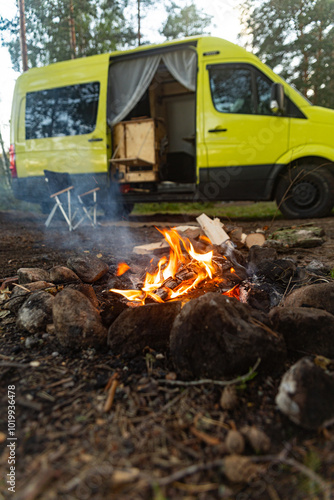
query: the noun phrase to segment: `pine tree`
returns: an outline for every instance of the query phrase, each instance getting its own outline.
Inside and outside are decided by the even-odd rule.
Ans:
[[[166,8],[168,15],[167,19],[163,27],[159,32],[168,40],[197,35],[208,34],[208,29],[211,23],[212,16],[208,15],[197,9],[194,3],[191,3],[182,8],[173,2]]]
[[[44,65],[55,62],[88,55],[110,51],[125,45],[134,44],[136,35],[124,16],[124,11],[128,0],[52,0],[45,2],[38,0],[25,0],[26,30],[28,53],[29,67]],[[3,45],[9,49],[14,70],[19,71],[21,57],[19,40],[17,34],[19,30],[19,20],[18,15],[12,20],[0,18],[0,33]]]
[[[244,5],[243,14],[245,33],[250,41],[251,49],[266,63],[281,74],[288,82],[293,84],[315,104],[334,107],[334,51],[333,47],[334,31],[334,0],[300,0],[296,2],[292,0],[247,0]]]

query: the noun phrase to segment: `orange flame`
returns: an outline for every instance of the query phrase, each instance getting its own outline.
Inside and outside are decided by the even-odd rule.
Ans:
[[[237,298],[239,301],[240,293],[240,289],[239,285],[235,285],[233,288],[223,293],[223,295],[225,295],[231,297]]]
[[[116,276],[120,276],[124,274],[126,271],[130,269],[130,268],[126,263],[122,262],[120,264],[119,262],[117,269]]]
[[[144,304],[147,297],[151,297],[155,302],[163,302],[169,299],[174,299],[185,294],[202,282],[207,279],[212,279],[216,271],[215,267],[212,261],[213,251],[202,253],[197,253],[188,238],[182,238],[177,232],[174,227],[170,230],[159,230],[164,236],[170,247],[170,252],[169,259],[165,256],[160,259],[155,273],[146,273],[144,284],[140,290],[129,290],[109,289],[111,291],[122,295],[131,301],[139,302]],[[185,269],[189,269],[189,273],[185,272],[185,279],[178,278],[178,273]],[[173,288],[163,286],[169,278],[173,283]],[[159,294],[159,289],[162,289],[165,295],[163,300]]]

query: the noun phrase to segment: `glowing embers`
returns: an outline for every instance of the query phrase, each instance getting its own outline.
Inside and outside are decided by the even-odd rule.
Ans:
[[[147,272],[145,278],[144,283],[139,290],[130,290],[110,289],[110,291],[124,296],[127,300],[143,304],[148,300],[158,302],[163,302],[181,297],[193,290],[203,283],[217,284],[224,282],[219,261],[223,258],[219,255],[216,260],[213,254],[213,250],[203,253],[195,251],[194,246],[188,238],[184,238],[179,235],[175,228],[160,231],[164,236],[170,247],[169,259],[164,255],[159,261],[156,269],[153,273]],[[205,242],[210,244],[209,239]],[[233,296],[237,296],[236,292]]]

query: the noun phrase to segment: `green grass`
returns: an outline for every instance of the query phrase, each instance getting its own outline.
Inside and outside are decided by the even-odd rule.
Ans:
[[[199,215],[204,212],[211,217],[216,217],[228,219],[235,219],[239,218],[246,219],[262,219],[283,218],[274,202],[263,202],[247,203],[243,202],[225,203],[221,203],[206,202],[204,203],[158,203],[136,204],[132,213],[134,215],[150,215],[155,213]]]

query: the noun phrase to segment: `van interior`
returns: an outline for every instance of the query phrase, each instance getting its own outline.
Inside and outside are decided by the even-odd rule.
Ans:
[[[174,77],[162,59],[161,59],[149,84],[140,98],[126,115],[112,127],[112,140],[111,179],[125,185],[129,191],[151,190],[165,191],[172,190],[191,191],[195,189],[196,177],[195,147],[196,121],[196,97],[195,90],[189,89]]]

